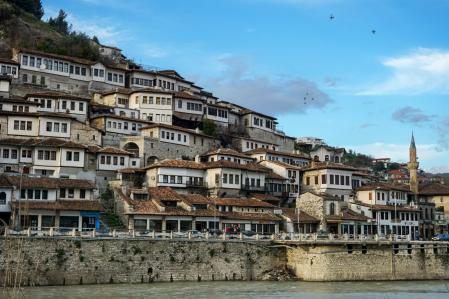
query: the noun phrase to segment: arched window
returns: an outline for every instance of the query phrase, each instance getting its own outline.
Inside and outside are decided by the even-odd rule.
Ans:
[[[334,163],[339,163],[340,161],[339,156],[335,156],[334,161],[336,162]]]
[[[6,203],[6,193],[4,192],[0,192],[0,205],[5,205]]]
[[[314,161],[317,162],[319,162],[319,156],[317,155],[314,156]]]
[[[335,203],[331,202],[329,205],[329,215],[334,215],[335,213]]]
[[[329,161],[329,155],[326,155],[325,157],[325,161]]]

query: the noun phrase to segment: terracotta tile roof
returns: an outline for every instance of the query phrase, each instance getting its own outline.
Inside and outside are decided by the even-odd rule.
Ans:
[[[266,179],[277,180],[288,180],[288,178],[287,178],[275,173],[276,172],[270,171],[272,172],[267,173],[265,179],[268,180]]]
[[[343,200],[340,197],[328,194],[329,193],[319,193],[309,190],[310,191],[305,191],[300,194],[301,195],[307,193],[309,193],[322,198],[326,200],[329,200],[336,201],[334,200],[341,201]]]
[[[229,206],[244,207],[253,207],[270,208],[274,208],[275,206],[269,203],[253,198],[242,199],[238,198],[215,198],[211,200],[213,201],[215,205]]]
[[[253,193],[252,195],[251,193],[249,197],[252,198],[263,201],[278,202],[281,200],[279,198],[275,196],[270,194],[258,193]]]
[[[0,115],[12,116],[19,116],[38,117],[47,117],[62,118],[75,119],[75,116],[73,116],[69,114],[64,113],[46,112],[26,112],[12,111],[8,111],[0,110]]]
[[[20,186],[23,188],[35,187],[37,186],[50,189],[67,188],[95,189],[96,189],[96,185],[93,181],[77,179],[54,178],[44,177],[35,177],[23,175],[24,176],[6,176],[7,180],[14,186]]]
[[[337,221],[349,220],[350,221],[367,221],[368,219],[368,217],[364,216],[349,209],[343,208],[339,215],[328,215],[325,217],[328,221],[332,220]]]
[[[36,106],[40,106],[40,102],[30,101],[24,98],[15,96],[11,96],[6,98],[2,96],[0,96],[0,102],[4,102],[15,103],[31,105]]]
[[[207,152],[201,155],[201,156],[205,156],[218,155],[218,154],[223,155],[238,157],[253,160],[253,158],[245,153],[240,152],[236,150],[229,148],[218,148],[220,149],[215,149]]]
[[[164,94],[168,94],[172,95],[174,93],[172,92],[158,89],[152,88],[147,88],[149,87],[145,88],[134,89],[129,92],[129,94],[139,93],[142,92],[153,93]]]
[[[145,173],[145,169],[141,168],[134,168],[128,167],[130,168],[126,168],[118,169],[117,172],[122,173],[132,174],[139,173]]]
[[[220,161],[206,162],[204,164],[206,169],[223,168],[234,169],[238,169],[257,172],[263,172],[267,173],[271,171],[270,169],[259,164],[255,163],[240,164],[235,162],[224,160],[218,160]]]
[[[30,147],[47,147],[68,148],[72,148],[87,149],[87,147],[81,144],[73,142],[69,140],[65,140],[54,138],[44,138],[46,139],[32,138],[23,139],[15,138],[6,138],[4,139],[0,139],[0,144],[7,145],[25,146]]]
[[[121,94],[129,95],[132,91],[132,89],[126,88],[115,88],[101,93],[102,96],[118,93]]]
[[[195,100],[203,102],[207,102],[200,97],[189,93],[185,91],[181,91],[179,92],[174,93],[174,95],[176,98],[180,98],[187,99]]]
[[[259,148],[244,152],[250,155],[255,154],[269,154],[281,156],[285,156],[293,158],[300,158],[310,160],[310,156],[304,153],[293,153],[280,151],[276,151],[272,149],[267,148],[263,148],[259,147]]]
[[[345,170],[352,171],[359,171],[359,169],[355,168],[354,167],[338,163],[330,162],[314,162],[308,167],[303,169],[306,171],[314,170],[327,169]]]
[[[294,208],[282,208],[282,215],[288,218],[294,223],[298,223],[298,213],[296,209]],[[321,221],[320,220],[308,214],[304,211],[300,210],[299,213],[299,223],[318,223]]]
[[[20,65],[19,63],[13,60],[5,58],[0,58],[0,63],[11,64],[16,65]]]
[[[143,169],[148,169],[161,167],[174,168],[198,169],[205,169],[205,165],[202,163],[197,162],[188,160],[180,160],[167,159],[160,161],[146,167]]]
[[[133,153],[129,152],[128,151],[113,147],[108,146],[108,147],[101,148],[99,149],[95,149],[96,151],[96,153],[110,154],[125,155],[133,155]]]
[[[391,184],[378,182],[378,183],[367,184],[356,189],[356,191],[360,191],[379,190],[383,190],[387,191],[390,190],[406,192],[410,192],[410,187],[407,185]]]
[[[38,201],[32,201],[28,200],[26,201],[22,201],[20,204],[21,209],[28,208],[28,209],[45,210],[59,210],[82,211],[97,211],[99,212],[103,210],[103,208],[99,201],[89,200],[69,200],[47,201],[42,200]],[[19,209],[19,201],[12,201],[11,204],[13,209]]]
[[[418,189],[420,195],[426,195],[430,196],[435,195],[449,195],[449,186],[438,183],[434,183],[420,184]]]
[[[272,163],[273,164],[277,164],[275,165],[281,166],[288,169],[301,170],[305,169],[306,168],[295,165],[292,165],[281,161],[271,160],[264,160],[257,163],[263,164],[263,162],[266,162],[268,164]]]
[[[13,186],[6,177],[5,175],[0,175],[0,187],[8,188],[12,188]]]
[[[77,100],[84,101],[91,101],[91,98],[87,97],[78,96],[62,92],[52,91],[48,91],[44,92],[41,92],[25,94],[27,98],[33,97],[34,98],[60,98]]]
[[[271,119],[272,120],[276,120],[276,118],[275,117],[264,114],[248,109],[244,108],[246,109],[242,109],[240,112],[241,115],[252,114],[260,115],[260,116]]]
[[[272,213],[256,213],[230,212],[220,212],[223,214],[223,218],[229,219],[240,220],[245,220],[264,221],[281,221],[281,217],[277,216]]]
[[[20,52],[26,54],[32,54],[46,57],[51,58],[59,59],[68,61],[79,64],[88,65],[92,65],[96,63],[96,62],[85,59],[70,56],[55,54],[40,51],[29,49],[24,48],[19,51]]]
[[[252,141],[261,143],[271,145],[279,146],[279,144],[265,141],[263,140],[246,137],[238,136],[232,136],[233,139],[237,139]]]
[[[398,205],[380,205],[378,204],[374,205],[365,203],[358,201],[354,201],[354,205],[355,204],[367,207],[373,210],[374,211],[395,211],[393,210],[402,211],[418,211],[417,208],[417,207]]]
[[[154,199],[168,201],[168,200],[173,201],[178,201],[182,200],[182,196],[168,187],[149,187],[148,189],[150,196],[151,199]]]
[[[208,204],[212,205],[214,204],[212,199],[199,194],[183,194],[185,195],[181,195],[183,201],[190,205],[197,204]]]

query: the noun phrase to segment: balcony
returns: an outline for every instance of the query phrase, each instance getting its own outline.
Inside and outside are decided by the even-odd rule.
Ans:
[[[207,183],[203,181],[204,182],[186,181],[185,183],[186,187],[191,188],[207,188]]]
[[[241,187],[242,190],[249,191],[266,191],[265,186],[254,186],[247,184],[242,184]]]

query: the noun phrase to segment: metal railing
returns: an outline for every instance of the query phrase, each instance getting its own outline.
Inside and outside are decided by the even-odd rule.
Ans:
[[[284,241],[312,243],[329,242],[341,243],[350,242],[358,242],[363,243],[370,242],[379,242],[383,241],[390,242],[402,242],[419,241],[413,240],[411,235],[396,235],[392,234],[388,235],[344,234],[310,233],[284,233],[286,232],[274,233],[238,232],[231,232],[233,233],[218,231],[206,232],[201,232],[194,230],[186,231],[164,230],[143,230],[138,229],[130,230],[98,230],[90,228],[84,228],[80,230],[77,228],[61,228],[51,227],[40,230],[30,228],[22,230],[14,230],[7,227],[0,233],[5,236],[38,237],[58,237],[67,238],[130,239],[138,238],[142,239],[163,240],[175,239],[182,240],[224,240],[271,241]]]

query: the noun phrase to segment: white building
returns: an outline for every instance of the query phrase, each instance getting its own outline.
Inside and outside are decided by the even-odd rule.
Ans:
[[[236,163],[243,164],[251,163],[255,161],[255,159],[248,155],[244,153],[239,152],[233,149],[227,148],[218,148],[220,149],[215,149],[207,152],[205,153],[200,156],[202,162],[211,162],[223,160],[230,161],[232,161]]]
[[[263,147],[259,147],[259,148],[245,152],[245,153],[249,155],[258,161],[266,161],[264,160],[273,161],[279,161],[285,163],[299,166],[303,167],[308,166],[310,162],[310,158],[308,155],[300,153],[293,153],[278,151],[269,148]]]
[[[310,157],[316,162],[329,162],[342,163],[342,159],[344,154],[345,149],[343,148],[336,148],[325,145],[318,145],[312,149],[310,153]]]
[[[141,119],[150,121],[155,123],[172,124],[173,106],[173,102],[172,93],[160,90],[147,88],[136,90],[131,92],[129,96],[129,108],[139,110]]]
[[[19,70],[20,64],[17,62],[13,60],[2,58],[0,58],[0,75],[5,75],[9,76],[14,79],[17,79],[19,76]]]

